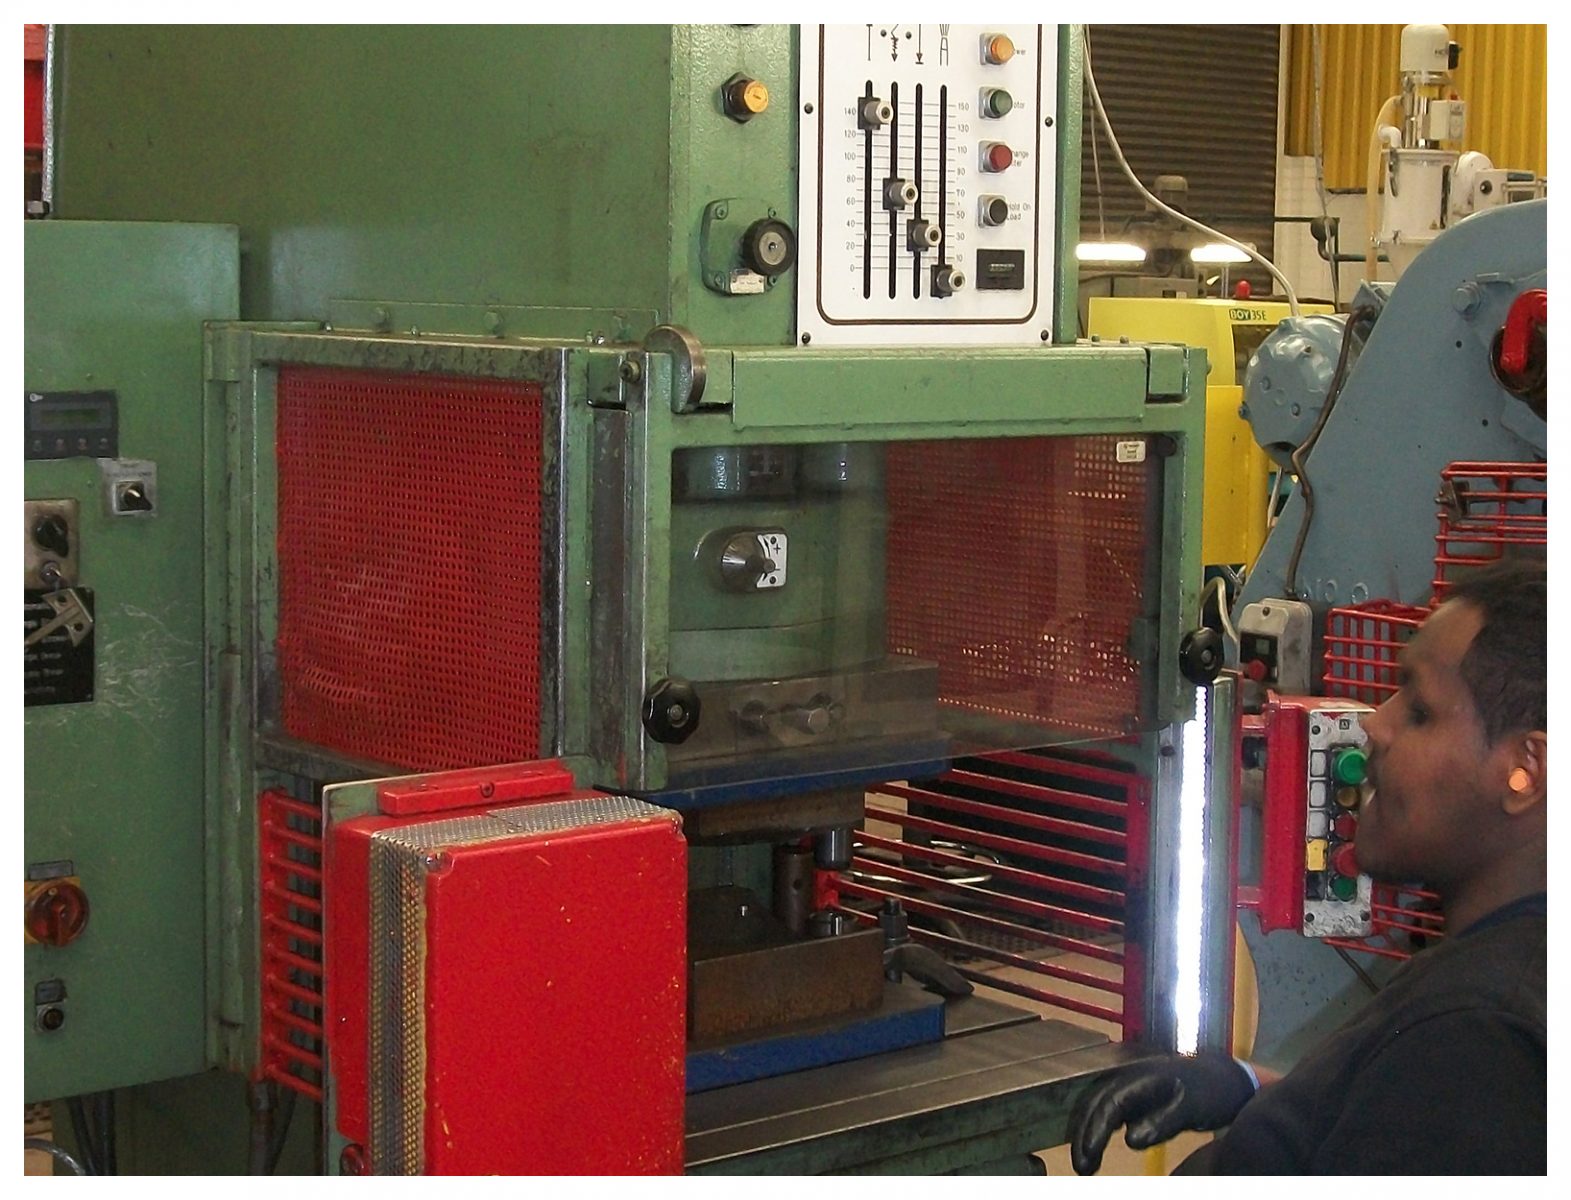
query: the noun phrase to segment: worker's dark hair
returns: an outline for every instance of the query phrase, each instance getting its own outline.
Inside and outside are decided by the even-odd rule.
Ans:
[[[1480,612],[1483,622],[1459,667],[1491,744],[1507,733],[1547,729],[1547,669],[1546,664],[1547,576],[1544,562],[1531,560],[1510,560],[1479,570],[1448,590],[1447,603],[1467,603]]]

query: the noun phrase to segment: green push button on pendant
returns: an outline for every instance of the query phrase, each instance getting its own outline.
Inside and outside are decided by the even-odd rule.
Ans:
[[[1367,775],[1367,755],[1363,750],[1351,749],[1338,754],[1334,767],[1334,776],[1341,785],[1355,786],[1364,782]]]
[[[1357,893],[1357,879],[1345,876],[1339,876],[1331,881],[1331,891],[1336,898],[1344,901],[1353,899]]]

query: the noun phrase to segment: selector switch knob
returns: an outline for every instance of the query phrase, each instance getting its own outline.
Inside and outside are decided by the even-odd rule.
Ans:
[[[154,504],[148,494],[146,485],[140,481],[129,481],[117,485],[115,493],[117,511],[124,513],[151,512]]]
[[[90,909],[85,893],[77,883],[66,880],[57,880],[37,889],[27,900],[25,911],[25,928],[28,936],[38,943],[59,947],[70,944],[83,932],[88,922]]]
[[[69,557],[70,551],[69,527],[64,518],[57,514],[49,514],[40,518],[34,523],[31,533],[33,541],[41,548],[61,558]]]
[[[1003,196],[995,194],[984,194],[979,199],[979,222],[984,227],[996,227],[1004,225],[1009,216],[1009,203]]]
[[[742,533],[731,538],[722,549],[719,566],[721,578],[728,590],[743,592],[755,589],[763,578],[776,570],[776,564],[768,555],[758,536],[752,533]]]

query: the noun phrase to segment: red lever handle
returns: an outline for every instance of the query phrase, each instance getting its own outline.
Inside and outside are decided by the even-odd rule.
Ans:
[[[1519,376],[1526,370],[1534,333],[1537,327],[1547,327],[1547,290],[1533,289],[1522,292],[1512,304],[1503,327],[1497,363],[1501,373],[1508,376]]]

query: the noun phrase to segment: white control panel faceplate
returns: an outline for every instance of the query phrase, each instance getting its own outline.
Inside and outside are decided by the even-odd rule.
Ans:
[[[800,184],[797,332],[804,343],[839,345],[1040,344],[1052,325],[1055,271],[1057,29],[1050,25],[881,24],[801,27]]]
[[[1355,815],[1358,806],[1339,803],[1339,792],[1358,792],[1358,787],[1339,786],[1333,771],[1340,752],[1364,749],[1368,741],[1361,720],[1370,711],[1367,706],[1351,703],[1344,707],[1327,700],[1326,705],[1310,714],[1308,732],[1308,805],[1306,835],[1306,875],[1318,876],[1320,898],[1305,897],[1303,932],[1306,936],[1356,938],[1369,936],[1373,928],[1371,919],[1372,880],[1367,874],[1358,873],[1352,894],[1342,899],[1328,890],[1339,874],[1329,864],[1328,856],[1340,843],[1334,832],[1337,819]]]

